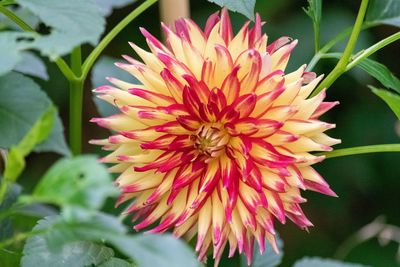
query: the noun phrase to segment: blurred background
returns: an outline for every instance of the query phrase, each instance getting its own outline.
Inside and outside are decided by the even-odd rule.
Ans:
[[[309,201],[303,205],[303,209],[315,226],[308,233],[299,229],[289,221],[285,226],[276,225],[284,243],[284,257],[282,266],[291,266],[294,261],[304,256],[332,257],[347,238],[355,232],[381,215],[385,216],[387,223],[400,226],[400,154],[391,153],[356,156],[328,159],[315,167],[325,178],[340,198],[333,198],[307,191],[303,194]],[[378,83],[358,68],[339,78],[328,92],[328,100],[338,100],[341,104],[333,109],[323,120],[336,123],[337,128],[329,132],[331,136],[342,139],[342,143],[336,148],[373,144],[400,142],[400,124],[385,103],[370,92],[366,85]],[[284,35],[298,39],[299,43],[290,60],[290,71],[311,60],[314,51],[312,25],[310,20],[302,10],[307,4],[307,0],[257,0],[256,10],[267,23],[263,29],[269,36],[269,42]],[[132,41],[142,47],[146,47],[145,39],[141,35],[138,28],[143,26],[160,39],[159,8],[154,6],[137,19],[120,34],[105,51],[106,56],[121,58],[122,53],[137,57],[127,42]],[[358,9],[359,1],[332,0],[324,1],[322,23],[322,44],[353,23]],[[376,267],[400,266],[396,258],[398,244],[391,242],[385,246],[381,246],[376,238],[354,248],[346,257],[346,261],[362,263]],[[50,81],[36,80],[58,106],[66,128],[67,128],[67,113],[68,95],[67,84],[55,66],[47,61]],[[96,147],[86,144],[89,139],[106,137],[106,131],[88,122],[90,118],[98,115],[91,93],[92,83],[88,81],[85,92],[84,119],[84,153],[102,154]],[[54,154],[32,154],[28,160],[28,167],[20,180],[27,192],[32,187],[46,170],[57,158]],[[375,54],[374,59],[384,63],[396,76],[400,75],[399,60],[400,48],[399,43],[394,43]],[[190,5],[191,16],[199,25],[204,26],[206,18],[220,7],[203,0],[191,0]],[[357,45],[360,50],[395,32],[397,28],[386,26],[381,26],[363,32]],[[116,11],[108,17],[107,31],[132,10],[138,3],[134,3]],[[318,74],[327,73],[333,68],[336,60],[322,60],[315,69]],[[232,14],[233,28],[237,31],[245,20],[242,15]],[[238,258],[231,260],[224,260],[220,266],[238,266]],[[113,199],[106,208],[111,213],[119,213],[113,209]],[[342,51],[344,44],[340,44],[333,50]]]

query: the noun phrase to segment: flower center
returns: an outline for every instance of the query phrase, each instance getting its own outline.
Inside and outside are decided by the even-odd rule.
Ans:
[[[214,124],[204,124],[197,130],[196,134],[191,136],[191,138],[194,142],[194,147],[201,153],[214,158],[219,156],[223,151],[226,145],[229,141],[229,134],[223,129],[222,125],[213,123]]]

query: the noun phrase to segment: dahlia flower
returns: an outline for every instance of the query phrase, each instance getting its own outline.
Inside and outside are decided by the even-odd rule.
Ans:
[[[115,63],[119,67],[133,75],[142,84],[133,84],[113,78],[107,78],[114,86],[106,85],[95,89],[98,97],[119,108],[120,113],[106,118],[95,118],[91,120],[116,133],[105,140],[91,140],[93,144],[101,145],[112,152],[100,161],[114,164],[109,171],[121,174],[115,182],[122,192],[117,204],[132,200],[126,209],[126,213],[134,213],[133,221],[139,221],[133,228],[137,230],[151,227],[148,232],[161,233],[172,229],[174,236],[190,239],[197,235],[196,249],[200,260],[204,260],[211,246],[217,266],[225,246],[229,243],[231,257],[237,250],[246,255],[249,265],[252,260],[254,240],[258,241],[260,252],[264,252],[266,239],[276,252],[274,220],[284,224],[288,218],[301,228],[306,229],[312,225],[301,210],[300,203],[307,201],[300,195],[300,189],[316,191],[331,196],[336,196],[326,182],[311,166],[325,158],[309,153],[315,151],[328,151],[340,141],[329,137],[323,132],[336,126],[317,119],[338,102],[324,102],[325,91],[309,99],[310,94],[323,77],[305,71],[305,65],[290,73],[285,73],[286,64],[298,41],[283,37],[267,45],[267,35],[260,32],[263,24],[258,14],[251,29],[248,21],[234,36],[227,9],[210,16],[203,31],[191,19],[178,19],[174,29],[162,24],[167,40],[165,45],[144,29],[140,29],[150,47],[150,52],[131,44],[144,63],[124,55],[125,63]]]

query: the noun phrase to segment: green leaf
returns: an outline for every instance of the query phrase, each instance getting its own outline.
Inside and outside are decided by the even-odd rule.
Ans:
[[[5,166],[4,175],[4,179],[8,182],[15,182],[17,177],[21,174],[25,166],[25,158],[33,149],[37,145],[44,141],[48,136],[52,128],[53,124],[54,115],[56,111],[54,107],[50,106],[46,112],[42,115],[28,132],[23,138],[17,145],[12,147],[8,153],[7,160]]]
[[[21,191],[21,187],[18,185],[12,185],[14,186],[10,187],[6,193],[4,200],[0,203],[0,212],[3,212],[8,210],[16,201]],[[6,217],[7,218],[5,218],[1,220],[0,218],[0,240],[3,240],[8,238],[12,236],[13,230],[12,226],[11,219]]]
[[[400,27],[400,1],[396,0],[371,0],[367,12],[365,22],[367,24],[374,25],[385,24]]]
[[[102,56],[95,64],[91,73],[92,87],[95,88],[99,87],[105,84],[110,84],[106,79],[106,77],[113,77],[134,84],[140,84],[140,82],[128,73],[116,67],[114,63],[119,61],[118,59],[107,56]],[[98,111],[101,116],[106,117],[118,113],[118,109],[114,106],[108,103],[103,100],[99,99],[94,95],[93,100],[96,106]]]
[[[24,256],[22,260],[23,266],[32,266],[23,264],[33,260],[27,256],[34,257],[34,253],[42,253],[34,251],[34,247],[44,248],[43,251],[50,255],[64,251],[66,246],[78,242],[98,242],[103,240],[111,244],[123,254],[131,258],[141,267],[155,266],[160,267],[197,267],[202,266],[197,260],[192,250],[182,241],[175,238],[170,235],[145,235],[127,236],[125,233],[125,228],[117,218],[100,212],[92,211],[89,216],[73,216],[67,215],[63,212],[62,216],[53,216],[47,217],[39,222],[38,226],[34,228],[34,232],[45,228],[45,232],[37,232],[37,236],[30,238],[27,243],[24,249]],[[31,239],[37,240],[39,238],[38,244],[35,244]],[[133,265],[121,265],[124,267]],[[76,211],[69,213],[76,214]]]
[[[65,139],[64,132],[64,128],[58,112],[57,112],[55,113],[54,114],[54,123],[52,131],[47,140],[35,147],[34,151],[37,152],[54,152],[64,156],[69,156],[72,154],[71,153]]]
[[[112,236],[107,240],[115,246],[119,251],[135,260],[139,267],[157,266],[158,267],[168,267],[172,266],[177,267],[198,267],[202,265],[197,260],[192,250],[182,241],[168,234],[161,235],[139,235],[131,237],[127,236]]]
[[[385,87],[392,89],[400,93],[400,80],[395,76],[391,72],[386,66],[376,61],[366,58],[359,63],[358,66],[382,83]]]
[[[283,241],[277,235],[276,240],[279,251],[279,254],[276,254],[266,239],[266,245],[265,250],[263,254],[260,254],[259,247],[257,242],[255,242],[255,244],[253,252],[253,262],[250,267],[274,267],[279,266],[282,260],[283,256]],[[247,262],[246,257],[242,255],[241,258],[241,265],[242,267],[246,267],[248,266]]]
[[[118,258],[112,257],[107,261],[99,265],[99,267],[131,267],[136,266],[132,263],[130,263],[124,260]]]
[[[254,12],[256,0],[209,0],[207,1],[212,2],[222,7],[225,7],[232,11],[240,13],[252,20],[254,20]]]
[[[105,24],[105,20],[101,15],[97,6],[92,1],[72,0],[67,1],[63,0],[16,0],[20,5],[28,9],[35,14],[48,26],[52,28],[51,34],[37,38],[31,45],[31,47],[39,49],[44,55],[49,56],[53,59],[57,56],[65,55],[78,45],[85,43],[96,45],[100,36],[104,30]]]
[[[22,52],[21,55],[21,59],[14,68],[14,72],[15,71],[32,76],[40,78],[44,80],[48,80],[48,74],[46,68],[46,66],[40,58],[33,53],[29,52]]]
[[[113,250],[101,244],[87,241],[77,241],[61,244],[60,248],[54,249],[45,238],[51,233],[56,236],[55,231],[61,237],[64,235],[56,229],[59,228],[60,218],[59,216],[50,216],[39,221],[37,225],[33,229],[33,231],[43,231],[48,232],[45,234],[37,235],[28,239],[24,247],[21,265],[23,267],[35,267],[39,266],[46,267],[83,266],[94,265],[98,265],[114,256]]]
[[[111,0],[113,1],[107,0],[94,0],[94,2],[99,8],[102,15],[107,16],[111,14],[113,9],[121,8],[132,3],[136,2],[136,0]]]
[[[93,156],[80,156],[75,158],[66,158],[59,161],[51,167],[37,185],[32,194],[33,199],[54,204],[61,206],[71,205],[89,209],[97,209],[102,206],[107,197],[118,195],[118,190],[112,186],[112,180],[110,174],[102,164],[98,163],[97,159]]]
[[[51,103],[45,93],[40,90],[39,86],[30,79],[20,74],[15,73],[11,73],[4,76],[0,77],[0,117],[2,118],[0,121],[0,127],[3,131],[0,131],[0,147],[7,148],[17,144],[34,124],[44,111],[49,107]]]
[[[1,60],[0,69],[0,76],[12,70],[21,60],[22,56],[20,52],[21,46],[20,38],[27,38],[33,36],[27,33],[13,32],[0,32],[0,56]]]
[[[21,74],[13,72],[0,77],[0,129],[0,148],[9,148],[19,143],[26,133],[32,128],[34,124],[52,104],[50,100],[45,93],[41,91],[39,86],[31,79]],[[59,121],[58,114],[53,114],[57,118],[49,138],[38,147],[38,151],[52,151],[59,152],[65,155],[69,155],[69,151],[66,146],[61,122]]]
[[[369,86],[373,93],[380,97],[381,99],[385,101],[388,106],[389,106],[399,119],[400,119],[400,95],[392,93],[388,91],[383,89],[379,89],[372,86]]]
[[[37,145],[44,141],[48,136],[52,130],[54,115],[56,111],[54,106],[50,106],[46,112],[42,115],[28,132],[18,144],[14,146],[9,150],[5,164],[5,168],[4,172],[3,177],[0,184],[0,203],[3,198],[11,184],[15,182],[25,167],[25,158],[33,149]]]
[[[309,258],[311,257],[306,257],[300,260],[296,261],[293,267],[367,267],[367,266],[359,264],[348,263],[342,262],[336,260],[326,259],[315,257]]]

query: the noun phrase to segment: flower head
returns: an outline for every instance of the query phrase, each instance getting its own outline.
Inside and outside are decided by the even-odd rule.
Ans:
[[[174,29],[162,24],[167,39],[166,46],[144,29],[141,30],[150,48],[149,52],[131,44],[144,63],[138,61],[128,56],[124,56],[127,62],[115,64],[136,77],[142,84],[132,84],[113,78],[107,78],[115,86],[103,86],[95,90],[100,98],[118,107],[121,113],[105,118],[95,118],[91,120],[117,133],[107,139],[91,141],[113,152],[103,158],[103,162],[116,164],[109,171],[121,173],[116,182],[122,192],[117,204],[133,199],[125,212],[134,213],[135,229],[139,230],[160,222],[147,232],[158,233],[173,229],[173,234],[191,239],[197,234],[197,249],[200,260],[204,259],[209,248],[213,247],[213,254],[217,265],[225,246],[229,243],[231,257],[237,249],[252,261],[254,239],[258,242],[261,254],[265,247],[265,238],[276,251],[274,221],[285,223],[287,218],[303,229],[312,226],[299,205],[306,201],[300,194],[300,188],[335,196],[324,179],[310,166],[324,159],[309,153],[315,151],[327,151],[341,141],[329,137],[323,132],[335,126],[317,119],[338,102],[323,102],[325,91],[309,99],[311,93],[322,77],[305,71],[305,64],[292,73],[284,73],[289,57],[298,41],[283,37],[267,45],[267,35],[261,33],[262,22],[258,14],[252,29],[247,22],[237,34],[233,34],[228,12],[224,9],[220,13],[211,15],[203,31],[191,19],[178,19]]]

